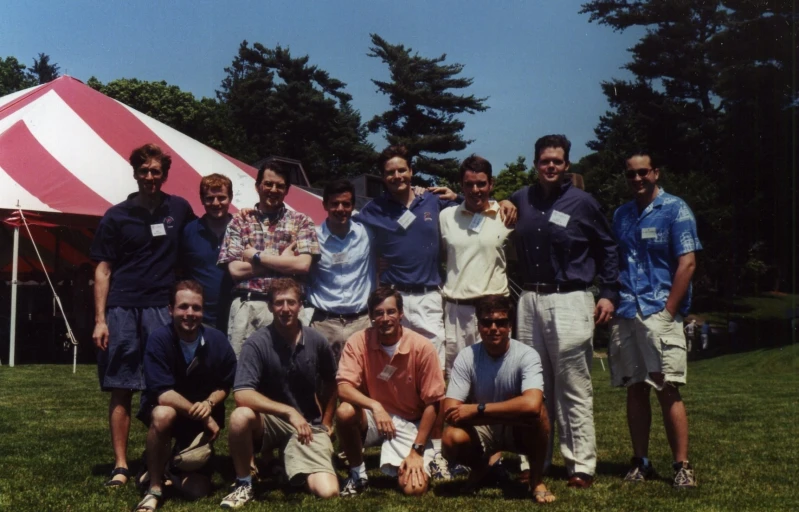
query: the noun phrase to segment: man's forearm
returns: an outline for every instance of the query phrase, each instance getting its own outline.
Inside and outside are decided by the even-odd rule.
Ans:
[[[221,403],[226,399],[228,395],[228,391],[220,389],[216,390],[209,394],[208,398],[205,400],[211,401],[215,406]]]
[[[169,390],[162,393],[158,396],[158,405],[170,407],[176,410],[178,414],[185,417],[189,417],[189,411],[194,404],[174,390]]]
[[[267,255],[262,253],[259,258],[260,260],[260,265],[278,272],[289,275],[294,274],[307,274],[310,269],[312,258],[310,254],[302,254],[290,256],[288,255]]]
[[[679,309],[680,304],[687,293],[696,266],[695,253],[688,253],[680,257],[678,267],[675,273],[671,289],[665,307],[672,316],[675,316]]]
[[[231,261],[228,265],[228,271],[234,281],[238,282],[265,274],[266,270],[265,268],[254,265],[250,262],[240,261]]]
[[[425,445],[429,438],[430,433],[435,423],[438,413],[440,402],[436,402],[426,406],[422,414],[417,431],[417,435],[415,440],[415,444]]]
[[[342,402],[346,402],[363,409],[373,410],[375,406],[378,402],[366,396],[351,384],[347,383],[338,383],[338,395]]]
[[[95,305],[95,323],[105,323],[105,317],[107,298],[110,286],[111,268],[109,263],[105,262],[100,262],[95,271],[94,295]]]
[[[234,392],[234,397],[237,407],[247,407],[255,411],[279,417],[287,421],[290,415],[294,412],[299,412],[287,405],[271,400],[255,390],[241,390]]]

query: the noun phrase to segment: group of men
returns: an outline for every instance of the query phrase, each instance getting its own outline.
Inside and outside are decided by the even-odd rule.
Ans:
[[[426,492],[431,477],[447,478],[456,468],[468,472],[468,486],[475,489],[489,472],[500,470],[502,450],[523,455],[522,479],[529,482],[534,501],[545,504],[556,499],[542,482],[554,452],[552,431],[556,425],[571,488],[591,487],[596,466],[591,369],[594,326],[611,322],[610,366],[613,385],[627,387],[627,414],[634,455],[626,480],[643,481],[654,474],[647,456],[651,415],[648,389],[655,387],[674,460],[674,487],[697,485],[687,454],[687,419],[678,386],[685,383],[686,361],[682,319],[690,304],[690,281],[699,244],[694,217],[686,203],[658,187],[659,171],[644,151],[630,156],[624,173],[635,199],[616,210],[611,227],[591,195],[573,186],[568,174],[570,142],[562,135],[548,135],[535,142],[536,181],[499,203],[492,199],[493,175],[490,162],[474,154],[460,165],[461,197],[446,188],[413,188],[411,158],[404,147],[390,146],[377,159],[386,191],[354,215],[355,190],[346,179],[328,184],[322,197],[327,219],[317,227],[308,216],[285,207],[290,178],[278,161],[268,160],[259,170],[255,185],[260,202],[231,216],[232,183],[216,173],[202,179],[199,192],[206,214],[197,220],[184,199],[161,192],[172,160],[152,143],[133,151],[130,160],[139,191],[106,213],[97,231],[91,254],[98,264],[95,276],[96,328],[101,388],[110,392],[109,421],[116,465],[106,486],[124,485],[128,480],[127,447],[133,391],[143,391],[138,417],[148,426],[146,473],[136,480],[148,489],[136,511],[154,510],[160,503],[165,482],[195,498],[210,492],[207,470],[185,461],[210,458],[210,447],[224,425],[224,401],[232,388],[237,408],[230,415],[229,447],[237,479],[221,506],[236,509],[254,498],[252,473],[282,477],[322,498],[357,495],[369,486],[362,449],[381,446],[380,465],[408,496]],[[510,242],[523,279],[518,305],[509,299],[506,250]],[[333,467],[335,435],[351,469],[341,489]],[[600,288],[597,304],[590,290],[596,280]],[[509,338],[515,320],[518,341]]]

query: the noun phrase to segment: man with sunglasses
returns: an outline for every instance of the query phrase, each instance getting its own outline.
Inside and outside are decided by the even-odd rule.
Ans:
[[[589,194],[573,186],[568,174],[570,142],[564,135],[548,135],[536,140],[534,161],[538,182],[513,193],[511,200],[520,211],[513,238],[523,279],[523,292],[519,300],[517,332],[520,341],[535,348],[541,357],[549,418],[557,418],[561,452],[566,464],[570,487],[586,488],[591,486],[596,465],[596,444],[593,414],[593,393],[590,373],[593,351],[593,326],[606,323],[612,316],[617,292],[618,265],[617,246],[611,235],[609,225],[596,200]],[[596,304],[589,288],[593,283],[598,276],[599,298]],[[550,466],[553,446],[551,437],[545,466]]]
[[[461,351],[454,363],[443,407],[448,425],[442,438],[445,458],[470,467],[469,487],[475,490],[489,470],[489,459],[495,452],[506,451],[526,454],[530,465],[530,488],[537,503],[549,503],[556,499],[543,483],[543,468],[550,428],[544,400],[544,383],[540,358],[537,352],[528,346],[510,338],[513,304],[510,298],[500,295],[482,297],[476,304],[476,314],[482,342],[468,347]]]
[[[219,254],[218,265],[226,264],[235,284],[228,322],[228,337],[237,357],[246,338],[261,327],[271,323],[274,318],[268,307],[267,296],[270,285],[276,278],[304,276],[309,273],[313,258],[321,254],[314,223],[307,215],[286,208],[284,201],[290,187],[288,171],[276,160],[268,159],[259,170],[255,185],[260,200],[255,210],[247,215],[240,213],[230,221]]]
[[[613,221],[613,231],[619,243],[621,260],[620,279],[620,297],[616,318],[612,325],[609,351],[612,385],[627,388],[627,416],[633,451],[632,467],[625,477],[626,481],[638,482],[652,478],[654,471],[647,457],[651,422],[650,388],[654,388],[661,407],[665,430],[673,454],[674,488],[691,488],[697,486],[694,471],[688,460],[688,420],[678,387],[686,383],[687,364],[686,341],[682,326],[691,302],[691,280],[696,264],[695,252],[702,249],[692,211],[682,199],[667,193],[658,186],[659,170],[653,165],[651,156],[643,151],[632,155],[626,162],[625,176],[635,199],[615,210]]]
[[[129,195],[128,199],[110,208],[101,219],[90,250],[90,257],[98,263],[95,272],[95,324],[93,340],[98,350],[98,372],[102,391],[110,391],[109,420],[115,463],[111,478],[105,485],[112,487],[125,485],[130,477],[126,454],[131,415],[132,394],[145,388],[143,368],[144,349],[150,333],[170,322],[168,308],[170,289],[174,282],[180,236],[183,229],[195,216],[188,202],[183,198],[164,193],[160,190],[167,179],[172,159],[156,144],[146,144],[132,151],[129,159],[139,191]]]

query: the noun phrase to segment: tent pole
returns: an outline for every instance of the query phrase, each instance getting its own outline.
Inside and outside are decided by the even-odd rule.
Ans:
[[[11,303],[9,349],[9,367],[14,367],[15,363],[15,347],[17,311],[17,297],[18,275],[19,245],[19,226],[14,226],[13,243],[12,268],[11,291]]]

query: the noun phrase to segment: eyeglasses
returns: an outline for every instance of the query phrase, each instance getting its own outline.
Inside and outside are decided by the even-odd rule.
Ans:
[[[650,174],[652,170],[651,168],[645,168],[641,169],[629,169],[625,171],[625,175],[628,180],[635,179],[636,175],[639,177],[643,178]]]
[[[491,328],[494,324],[500,329],[509,327],[510,323],[510,318],[501,318],[497,319],[489,318],[482,318],[478,320],[481,327],[486,328]]]

